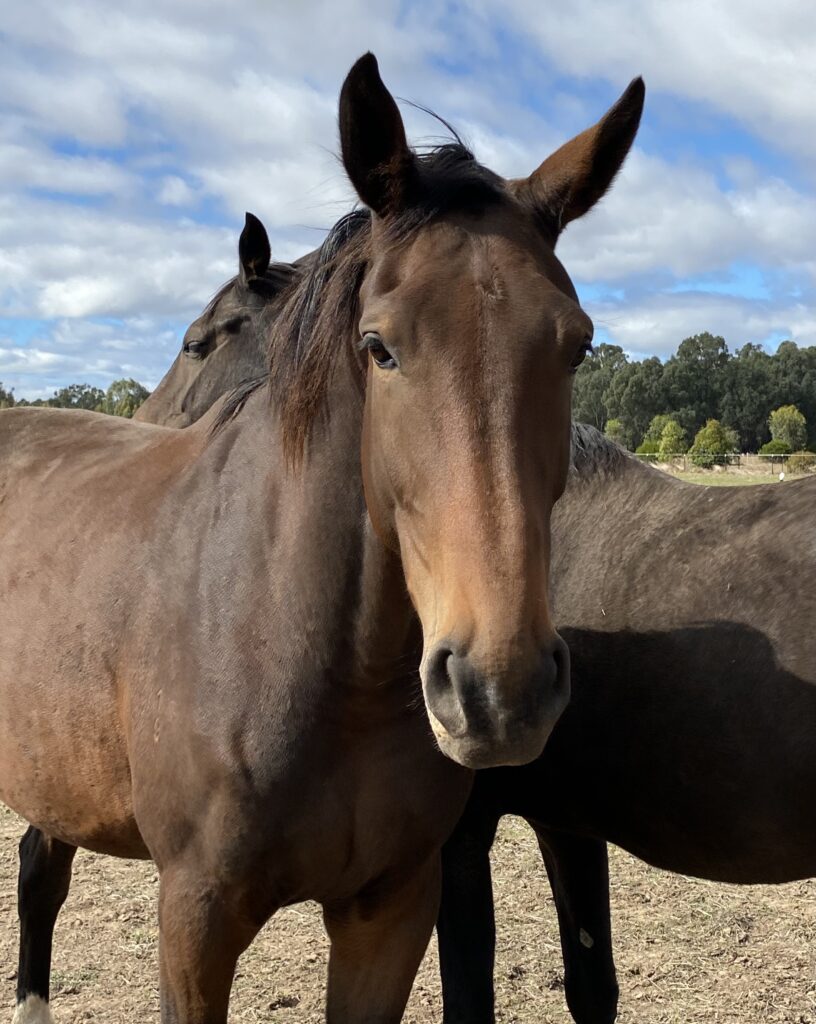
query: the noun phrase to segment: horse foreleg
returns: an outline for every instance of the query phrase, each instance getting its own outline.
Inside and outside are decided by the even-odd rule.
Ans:
[[[494,1017],[494,985],[495,925],[490,860],[489,856],[499,820],[496,814],[472,801],[442,852],[443,883],[437,930],[443,997],[443,1017],[445,1024],[492,1024]]]
[[[617,1015],[618,990],[612,948],[607,847],[602,841],[551,831],[530,822],[536,832],[555,898],[565,970],[565,996],[570,1011],[577,1024],[613,1024]]]
[[[430,939],[438,910],[441,872],[438,855],[398,884],[393,878],[376,884],[354,898],[324,905],[324,920],[331,943],[326,1017],[328,1024],[396,1024],[400,1021],[417,971]]]
[[[251,918],[246,912],[244,896],[218,879],[203,873],[195,867],[177,866],[161,871],[159,912],[160,934],[160,988],[162,1024],[226,1024],[231,987],[238,958],[249,945],[268,916]],[[244,885],[241,890],[244,894],[249,887]]]
[[[18,884],[18,910],[20,922],[20,941],[17,983],[17,1004],[13,1024],[50,1024],[49,993],[53,933],[57,916],[68,894],[70,884],[72,864],[76,848],[46,835],[31,825],[21,839],[19,847],[20,866]]]

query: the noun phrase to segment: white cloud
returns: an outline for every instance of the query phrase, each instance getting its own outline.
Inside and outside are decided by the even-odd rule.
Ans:
[[[761,343],[786,337],[800,344],[812,344],[816,330],[816,312],[812,305],[801,303],[778,303],[694,292],[677,294],[656,294],[650,298],[615,303],[607,302],[587,302],[587,309],[596,324],[611,341],[638,355],[655,354],[665,357],[671,354],[683,338],[707,331],[724,337],[732,351],[748,342]]]
[[[587,281],[619,281],[634,274],[664,270],[678,277],[703,274],[738,261],[752,261],[761,266],[808,270],[814,266],[812,239],[816,236],[816,195],[801,193],[782,180],[744,176],[745,185],[724,190],[710,171],[688,164],[671,163],[637,150],[631,156],[609,196],[595,210],[567,230],[558,251],[571,273]]]
[[[582,128],[603,112],[570,89],[570,79],[613,82],[619,88],[637,72],[644,72],[651,95],[698,101],[779,150],[807,162],[816,157],[811,107],[816,81],[816,9],[786,0],[771,7],[728,0],[719,5],[578,0],[567,9],[522,0],[469,0],[460,7],[417,1],[309,0],[286,8],[253,0],[241,4],[147,0],[136,8],[93,0],[32,0],[3,11],[7,58],[0,65],[0,315],[50,321],[25,349],[8,343],[0,354],[0,379],[39,388],[38,375],[80,374],[79,358],[89,374],[121,376],[130,343],[140,347],[131,364],[152,383],[175,354],[178,330],[236,268],[236,244],[244,210],[252,210],[268,224],[275,258],[291,259],[311,248],[354,198],[335,155],[337,93],[351,61],[369,47],[378,54],[385,79],[396,94],[427,103],[453,122],[485,163],[510,176],[528,173],[562,140],[560,123]],[[558,252],[578,282],[623,289],[626,304],[592,308],[633,349],[666,351],[696,328],[765,336],[778,330],[812,340],[814,325],[806,314],[815,276],[816,194],[769,174],[758,160],[731,156],[703,162],[689,146],[683,161],[659,156],[659,124],[649,121],[651,150],[636,149],[607,200],[565,234]],[[734,263],[750,263],[769,279],[770,298],[761,306],[722,296],[661,294],[682,279],[727,273]],[[406,107],[405,120],[413,137],[437,136],[441,129],[424,114]],[[134,325],[168,323],[172,346]],[[508,28],[530,43],[508,60]],[[98,330],[101,317],[126,325]],[[640,298],[649,282],[656,292],[648,302]],[[57,201],[40,193],[80,198]]]
[[[151,388],[156,385],[178,352],[184,325],[151,318],[132,317],[117,323],[101,323],[85,320],[57,320],[25,347],[15,346],[10,339],[0,336],[0,381],[7,387],[12,384],[18,397],[30,398],[47,397],[68,381],[89,383],[104,389],[113,379],[134,378]]]
[[[196,192],[185,180],[175,175],[169,175],[163,178],[157,197],[159,203],[171,206],[188,206],[196,200]]]
[[[237,231],[185,221],[126,220],[121,214],[67,203],[23,200],[0,196],[0,271],[5,288],[12,294],[6,302],[9,314],[25,317],[49,317],[122,316],[140,313],[188,316],[201,308],[207,296],[237,271]]]
[[[646,0],[620,0],[612,5],[601,0],[576,0],[568,5],[543,5],[527,0],[473,0],[470,6],[500,14],[536,45],[543,56],[562,71],[580,78],[599,75],[621,84],[637,74],[644,74],[649,88],[696,100],[733,117],[755,134],[788,151],[816,158],[816,135],[813,131],[813,99],[816,89],[816,6],[797,0],[778,0],[771,5],[761,0],[720,0],[715,5],[704,0],[667,0],[661,4]]]
[[[35,142],[22,143],[0,139],[0,191],[5,192],[17,188],[39,189],[44,191],[82,196],[129,195],[135,187],[136,183],[132,175],[112,161],[90,157],[57,155]]]

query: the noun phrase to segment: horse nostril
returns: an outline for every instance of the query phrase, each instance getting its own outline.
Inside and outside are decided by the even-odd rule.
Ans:
[[[435,648],[426,661],[424,681],[428,706],[437,720],[452,737],[462,736],[467,730],[467,724],[455,683],[456,657],[448,646],[440,645]]]
[[[556,641],[552,653],[551,658],[554,668],[554,674],[552,682],[556,689],[561,689],[569,685],[569,671],[570,667],[569,650],[564,640],[559,636]]]

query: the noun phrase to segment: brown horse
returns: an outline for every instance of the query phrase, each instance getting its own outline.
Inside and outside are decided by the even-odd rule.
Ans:
[[[153,424],[183,427],[199,419],[215,402],[245,378],[255,378],[263,372],[267,362],[264,327],[273,309],[279,310],[295,276],[314,260],[314,252],[291,264],[273,263],[267,233],[259,218],[247,212],[239,243],[239,273],[220,289],[185,334],[182,351],[147,401],[137,410],[134,419]],[[17,1020],[47,1020],[45,1004],[48,1000],[51,930],[31,929],[27,924],[47,900],[51,902],[50,914],[55,915],[67,894],[74,848],[51,841],[38,829],[31,825],[20,842],[19,911],[22,923],[18,984],[21,1006]],[[43,856],[61,864],[61,869],[51,868],[59,887],[51,893],[35,883],[41,877]]]
[[[180,353],[157,387],[136,412],[133,418],[138,421],[173,427],[185,427],[197,420],[208,411],[216,399],[247,379],[260,375],[266,367],[266,337],[260,326],[269,305],[281,303],[281,297],[291,283],[294,275],[315,257],[311,254],[293,264],[271,263],[271,249],[266,231],[261,221],[248,212],[239,241],[239,272],[217,292],[204,311],[186,331]]]
[[[439,925],[446,1021],[476,1023],[493,1021],[493,917],[488,854],[500,815],[508,813],[525,817],[536,831],[553,888],[561,931],[567,1003],[577,1024],[610,1024],[616,1017],[618,991],[611,945],[606,840],[659,867],[703,878],[737,883],[784,882],[816,875],[816,478],[745,488],[707,488],[680,482],[631,458],[591,428],[575,429],[574,470],[553,518],[554,618],[571,648],[573,695],[541,758],[527,767],[480,772],[465,815],[444,853],[444,893]]]
[[[550,514],[568,474],[571,374],[584,356],[592,329],[552,248],[560,230],[605,193],[631,145],[642,112],[643,83],[634,82],[605,119],[554,154],[528,179],[509,183],[484,169],[457,143],[418,159],[408,147],[398,111],[369,54],[350,71],[339,101],[342,153],[350,179],[373,214],[341,222],[271,328],[269,383],[247,388],[184,432],[56,409],[0,413],[0,702],[0,796],[39,830],[21,882],[22,950],[17,1015],[45,1017],[51,936],[76,846],[156,861],[160,876],[161,1020],[189,1024],[224,1024],[236,960],[278,906],[310,898],[321,902],[331,942],[327,1012],[330,1020],[397,1021],[436,917],[440,879],[439,851],[465,805],[475,767],[522,762],[539,754],[568,698],[566,647],[551,625],[547,600]]]

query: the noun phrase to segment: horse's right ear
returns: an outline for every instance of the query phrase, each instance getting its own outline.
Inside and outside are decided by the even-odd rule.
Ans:
[[[346,171],[361,200],[377,215],[386,216],[397,212],[407,204],[416,178],[415,158],[407,143],[403,122],[395,101],[381,80],[376,59],[373,54],[367,53],[356,62],[348,74],[341,90],[339,109],[339,120],[342,156]]]
[[[250,212],[245,213],[245,224],[239,239],[239,271],[242,282],[246,285],[250,285],[253,280],[263,278],[269,267],[271,256],[271,249],[266,229],[260,220]]]

